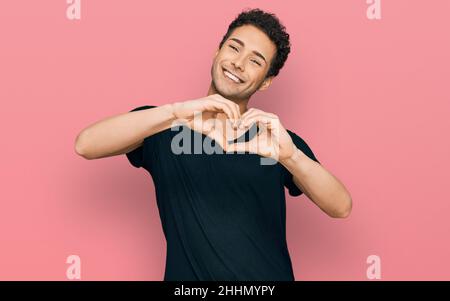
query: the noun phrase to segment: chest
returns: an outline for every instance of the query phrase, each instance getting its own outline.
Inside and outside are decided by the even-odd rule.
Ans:
[[[247,152],[235,153],[225,153],[222,148],[208,137],[204,135],[191,131],[191,137],[178,142],[176,133],[167,133],[166,137],[162,139],[157,150],[160,168],[164,169],[165,175],[174,178],[181,176],[186,177],[195,182],[215,182],[226,181],[238,183],[246,185],[271,185],[275,182],[278,183],[282,176],[282,172],[280,164],[274,160],[263,157],[257,154]]]

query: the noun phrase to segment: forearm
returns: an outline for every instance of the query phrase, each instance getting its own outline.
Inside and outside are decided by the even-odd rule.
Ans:
[[[95,123],[82,130],[76,138],[75,147],[77,153],[82,156],[88,159],[100,158],[117,154],[124,152],[131,147],[140,145],[145,138],[171,127],[172,122],[175,120],[171,104],[168,104],[149,109],[130,112],[120,114],[106,118]]]
[[[294,182],[319,208],[332,217],[339,217],[343,218],[348,216],[351,212],[352,204],[351,196],[341,182],[329,172],[320,164],[311,159],[297,148],[296,149],[295,153],[289,158],[280,163],[284,165],[289,170],[293,176]]]

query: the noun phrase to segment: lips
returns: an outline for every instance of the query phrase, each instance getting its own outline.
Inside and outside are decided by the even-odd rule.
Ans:
[[[224,76],[230,78],[224,73],[226,72],[230,74],[239,80],[239,83],[244,83],[244,81],[234,73],[224,68],[222,68],[223,70]]]

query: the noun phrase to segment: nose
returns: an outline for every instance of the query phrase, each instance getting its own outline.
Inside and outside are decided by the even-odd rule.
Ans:
[[[237,69],[241,69],[239,70],[244,71],[244,59],[245,59],[244,57],[239,55],[240,56],[237,56],[233,59],[231,63],[232,63],[232,65]]]

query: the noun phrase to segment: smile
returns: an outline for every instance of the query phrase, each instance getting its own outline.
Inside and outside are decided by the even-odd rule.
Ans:
[[[238,77],[227,70],[225,69],[223,69],[223,72],[225,76],[233,81],[233,82],[238,83],[242,83],[245,81],[243,81]]]

